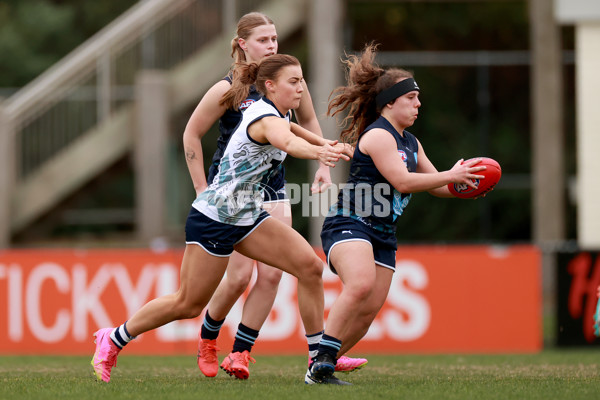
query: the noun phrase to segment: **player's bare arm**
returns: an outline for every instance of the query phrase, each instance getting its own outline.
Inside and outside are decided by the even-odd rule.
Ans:
[[[413,193],[427,191],[447,184],[452,181],[453,175],[448,171],[433,173],[410,173],[403,162],[400,162],[395,139],[386,131],[382,129],[373,129],[363,135],[358,145],[360,150],[371,157],[380,173],[393,185],[395,189],[402,193]]]
[[[206,177],[204,169],[202,145],[201,140],[211,127],[225,112],[225,107],[220,105],[219,102],[224,93],[231,87],[227,81],[223,80],[218,82],[209,89],[195,109],[186,126],[183,136],[183,142],[186,161],[197,195],[207,187]]]
[[[333,167],[340,158],[341,152],[330,145],[326,143],[320,146],[312,145],[305,140],[293,134],[290,129],[288,122],[276,117],[265,117],[253,124],[248,129],[249,135],[255,140],[260,143],[268,143],[284,151],[290,155],[297,158],[318,160],[328,166]]]

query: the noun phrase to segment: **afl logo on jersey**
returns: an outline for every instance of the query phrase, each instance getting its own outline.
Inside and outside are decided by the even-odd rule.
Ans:
[[[255,102],[255,100],[253,99],[245,99],[240,105],[239,110],[242,111],[246,110],[249,106]]]
[[[398,154],[399,154],[403,162],[407,165],[407,155],[404,150],[398,150]]]

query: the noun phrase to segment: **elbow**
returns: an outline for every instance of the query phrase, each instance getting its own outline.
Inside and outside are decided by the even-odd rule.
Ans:
[[[394,185],[394,187],[398,192],[403,193],[411,193],[415,192],[415,188],[411,185],[406,183],[399,183],[401,184]]]
[[[186,128],[183,133],[182,138],[184,145],[193,139],[194,135],[193,135],[192,131]]]
[[[183,134],[183,140],[185,144],[185,142],[196,141],[200,141],[206,132],[201,129],[192,125],[188,124],[185,128]]]

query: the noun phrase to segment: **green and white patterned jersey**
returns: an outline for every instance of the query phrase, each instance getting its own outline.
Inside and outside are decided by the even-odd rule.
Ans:
[[[254,141],[248,134],[248,127],[255,122],[267,116],[273,116],[285,119],[289,124],[291,112],[283,116],[271,101],[264,97],[254,103],[244,111],[242,120],[233,134],[221,159],[218,172],[206,190],[201,193],[193,203],[193,207],[213,220],[232,225],[245,226],[251,225],[255,222],[261,211],[263,200],[262,192],[265,184],[285,158],[287,153],[269,144],[264,144]]]

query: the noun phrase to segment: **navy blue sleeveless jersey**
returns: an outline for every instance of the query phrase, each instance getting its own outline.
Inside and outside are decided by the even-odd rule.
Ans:
[[[227,109],[219,121],[219,129],[220,135],[217,141],[217,148],[213,156],[210,168],[208,173],[207,184],[211,184],[218,171],[220,162],[231,137],[242,119],[242,114],[249,106],[262,97],[256,89],[253,84],[247,97],[240,105],[239,110]],[[279,165],[278,170],[271,178],[267,184],[274,192],[284,187],[285,181],[284,177],[285,171],[283,165]],[[227,75],[224,79],[231,84],[231,75]]]
[[[339,194],[337,203],[332,206],[328,218],[336,216],[346,216],[361,222],[371,228],[384,233],[395,234],[397,217],[403,212],[411,197],[410,193],[401,193],[395,190],[377,169],[371,157],[361,152],[357,143],[350,168],[348,182]],[[383,117],[379,118],[367,127],[358,140],[368,131],[375,128],[380,128],[389,132],[395,139],[399,156],[397,162],[404,162],[409,172],[416,172],[417,164],[418,142],[414,135],[406,131],[402,135],[396,131],[392,124]]]

